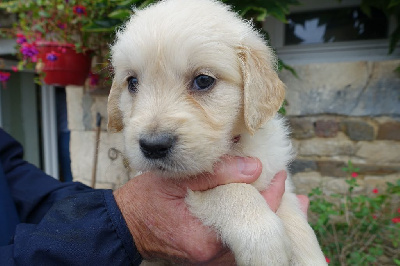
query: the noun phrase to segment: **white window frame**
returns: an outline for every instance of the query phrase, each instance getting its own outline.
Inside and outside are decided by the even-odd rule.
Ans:
[[[339,62],[350,61],[377,61],[395,59],[400,59],[400,49],[396,49],[392,54],[388,55],[389,47],[389,39],[340,42],[318,44],[296,45],[284,45],[285,29],[285,24],[272,17],[268,17],[264,23],[264,27],[270,36],[271,42],[271,46],[275,48],[278,56],[286,63],[292,65],[314,63]],[[290,14],[307,11],[312,11],[336,8],[356,6],[360,4],[361,0],[344,0],[340,3],[334,0],[329,1],[307,0],[299,0],[303,4],[299,6],[293,6],[290,11]],[[389,34],[395,29],[395,18],[389,18]]]
[[[44,167],[44,171],[49,175],[55,178],[55,179],[59,179],[59,167],[58,156],[57,133],[56,108],[55,87],[50,85],[43,84],[41,87],[41,96],[42,110],[41,114],[42,118],[42,135]]]

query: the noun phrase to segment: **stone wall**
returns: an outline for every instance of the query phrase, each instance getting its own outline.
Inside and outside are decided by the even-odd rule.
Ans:
[[[346,190],[345,174],[341,169],[350,160],[360,168],[360,181],[363,185],[357,191],[367,191],[384,186],[385,182],[400,179],[400,80],[393,70],[399,65],[400,61],[384,61],[380,62],[361,62],[318,64],[312,64],[294,67],[299,77],[297,78],[287,71],[280,74],[287,87],[287,116],[292,129],[293,142],[298,156],[291,166],[291,172],[299,193],[308,193],[314,186],[321,186],[327,194]],[[69,126],[71,130],[71,151],[72,169],[75,180],[90,184],[96,139],[95,128],[96,113],[99,112],[103,118],[97,172],[97,187],[115,188],[127,181],[131,173],[125,168],[122,154],[115,158],[115,149],[122,150],[120,134],[109,135],[106,131],[107,115],[106,109],[107,95],[96,95],[86,92],[80,87],[68,86],[67,91]]]
[[[287,113],[292,131],[293,142],[297,152],[296,160],[291,164],[291,171],[299,193],[308,193],[312,187],[321,186],[326,194],[342,192],[348,189],[345,181],[346,173],[342,170],[350,159],[354,165],[361,169],[358,178],[362,186],[357,190],[368,192],[375,188],[383,188],[387,182],[393,182],[400,178],[400,76],[394,72],[400,61],[385,61],[381,62],[359,62],[327,64],[314,64],[294,67],[299,78],[287,73],[282,73],[281,77],[287,86]]]

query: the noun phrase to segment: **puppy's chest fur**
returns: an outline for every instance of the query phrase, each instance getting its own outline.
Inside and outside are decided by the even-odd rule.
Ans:
[[[236,156],[245,156],[256,157],[261,160],[263,167],[263,171],[261,175],[253,185],[260,191],[264,190],[269,184],[275,174],[281,170],[287,170],[287,166],[294,159],[294,154],[291,142],[288,135],[289,133],[285,118],[281,117],[278,115],[266,123],[252,135],[245,131],[240,134],[234,136],[241,136],[237,143],[233,142],[232,147],[229,154]],[[291,189],[290,180],[287,183],[287,188]]]

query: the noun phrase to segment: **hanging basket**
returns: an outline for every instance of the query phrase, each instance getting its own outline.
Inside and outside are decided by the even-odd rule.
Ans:
[[[91,65],[91,57],[90,52],[80,53],[76,52],[73,44],[62,44],[54,42],[40,42],[36,44],[39,52],[37,57],[40,61],[37,66],[37,71],[44,74],[43,80],[45,84],[63,86],[70,85],[76,85],[80,86],[84,85],[85,81],[88,77]]]

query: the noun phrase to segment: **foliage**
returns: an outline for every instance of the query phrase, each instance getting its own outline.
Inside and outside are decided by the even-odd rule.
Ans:
[[[389,43],[389,53],[392,53],[395,49],[400,40],[400,0],[362,0],[360,6],[360,7],[365,14],[369,16],[371,15],[371,8],[375,8],[382,11],[388,17],[393,17],[396,21],[396,27],[390,36]]]
[[[394,265],[400,265],[400,210],[399,206],[400,190],[400,179],[396,184],[388,183],[385,191],[381,191],[376,188],[369,193],[365,194],[357,194],[353,191],[359,186],[357,178],[359,170],[349,161],[348,166],[343,169],[349,175],[346,181],[348,185],[347,193],[341,194],[334,194],[328,198],[323,195],[321,188],[314,188],[309,195],[311,201],[310,206],[311,215],[310,216],[311,224],[316,233],[324,253],[329,260],[331,265],[381,265],[387,263]]]
[[[19,62],[18,67],[13,67],[14,72],[26,68],[34,68],[37,62],[36,56],[38,52],[36,45],[38,41],[52,41],[60,43],[72,43],[78,52],[88,49],[95,52],[98,58],[90,76],[90,84],[96,84],[100,78],[99,74],[104,69],[103,76],[108,74],[108,64],[109,60],[108,47],[112,41],[117,28],[133,14],[135,10],[144,8],[158,0],[40,0],[8,0],[0,2],[0,8],[17,15],[19,21],[10,29],[0,29],[0,36],[6,36],[16,39]],[[262,1],[258,0],[247,1],[225,0],[223,1],[233,6],[245,17],[260,22],[270,15],[284,21],[290,5],[299,4],[298,0],[285,0],[281,1],[273,0]],[[290,69],[287,65],[281,64],[285,69]],[[52,55],[48,55],[52,58],[57,58]]]
[[[16,14],[18,22],[14,24],[12,28],[6,29],[2,29],[2,33],[8,37],[16,39],[17,45],[17,56],[20,60],[18,66],[13,68],[14,72],[26,68],[34,68],[38,62],[37,56],[39,52],[37,47],[38,42],[47,41],[63,44],[73,44],[76,51],[81,52],[89,50],[100,56],[104,56],[104,51],[108,50],[108,43],[112,36],[109,32],[88,32],[84,31],[85,26],[90,24],[98,18],[105,16],[114,9],[114,3],[106,0],[85,1],[71,0],[13,0],[0,3],[0,9],[4,9],[9,13]],[[60,47],[54,51],[45,56],[48,60],[53,61],[57,60],[57,55],[64,52]]]

